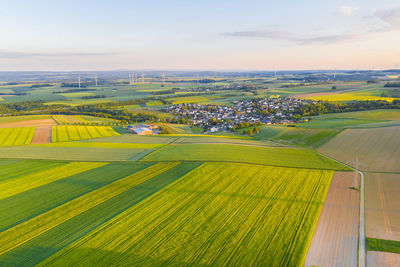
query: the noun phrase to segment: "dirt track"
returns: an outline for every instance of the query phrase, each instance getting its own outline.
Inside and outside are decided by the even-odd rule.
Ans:
[[[390,253],[386,252],[368,251],[367,254],[367,266],[370,267],[377,267],[375,266],[385,267],[387,266],[396,267],[400,266],[400,254]]]
[[[52,126],[57,125],[55,121],[52,119],[42,119],[38,120],[34,120],[18,121],[14,122],[0,123],[0,128],[7,128],[22,127],[26,127],[45,126]]]
[[[358,231],[359,217],[359,192],[349,188],[353,186],[358,186],[359,182],[359,176],[357,176],[357,185],[354,185],[354,172],[335,172],[323,206],[321,212],[305,262],[305,266],[310,266],[314,265],[321,266],[357,266]]]
[[[50,143],[51,133],[51,126],[38,126],[40,127],[36,127],[32,140],[30,144],[43,144]]]

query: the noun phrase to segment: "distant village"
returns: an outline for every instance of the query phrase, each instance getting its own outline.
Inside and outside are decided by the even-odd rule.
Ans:
[[[303,118],[300,114],[300,106],[318,103],[316,101],[282,97],[277,98],[265,98],[251,99],[239,101],[235,101],[232,106],[193,104],[185,103],[172,105],[166,108],[165,111],[175,115],[179,119],[184,118],[187,123],[203,128],[206,132],[228,131],[249,126],[256,125],[286,124],[307,121],[307,118]]]

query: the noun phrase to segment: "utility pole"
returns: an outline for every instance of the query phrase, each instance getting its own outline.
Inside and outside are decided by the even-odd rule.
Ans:
[[[81,84],[80,75],[78,78],[78,88],[80,89],[81,88]]]
[[[357,174],[359,173],[355,172],[354,173],[353,188],[357,188],[358,183],[357,180]],[[358,170],[359,166],[358,154],[357,156],[356,154],[356,170]]]

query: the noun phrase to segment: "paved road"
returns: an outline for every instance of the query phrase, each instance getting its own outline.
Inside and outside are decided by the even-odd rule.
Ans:
[[[365,267],[366,265],[365,261],[366,257],[365,244],[365,205],[364,194],[365,196],[364,189],[364,174],[360,171],[349,165],[339,161],[335,159],[325,155],[318,152],[316,152],[323,156],[333,160],[347,166],[355,171],[360,174],[360,206],[359,227],[359,234],[358,251],[359,255],[358,256],[358,266],[361,267]]]

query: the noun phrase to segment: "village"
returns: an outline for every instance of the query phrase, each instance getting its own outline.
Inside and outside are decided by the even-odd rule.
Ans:
[[[229,106],[223,105],[215,105],[195,104],[185,103],[172,105],[166,108],[165,111],[174,114],[179,119],[184,118],[188,123],[202,128],[207,132],[228,131],[255,125],[285,124],[308,121],[307,117],[303,119],[299,112],[302,105],[308,105],[317,103],[316,101],[282,97],[276,98],[265,98],[251,99],[239,101],[234,101],[233,105]]]

